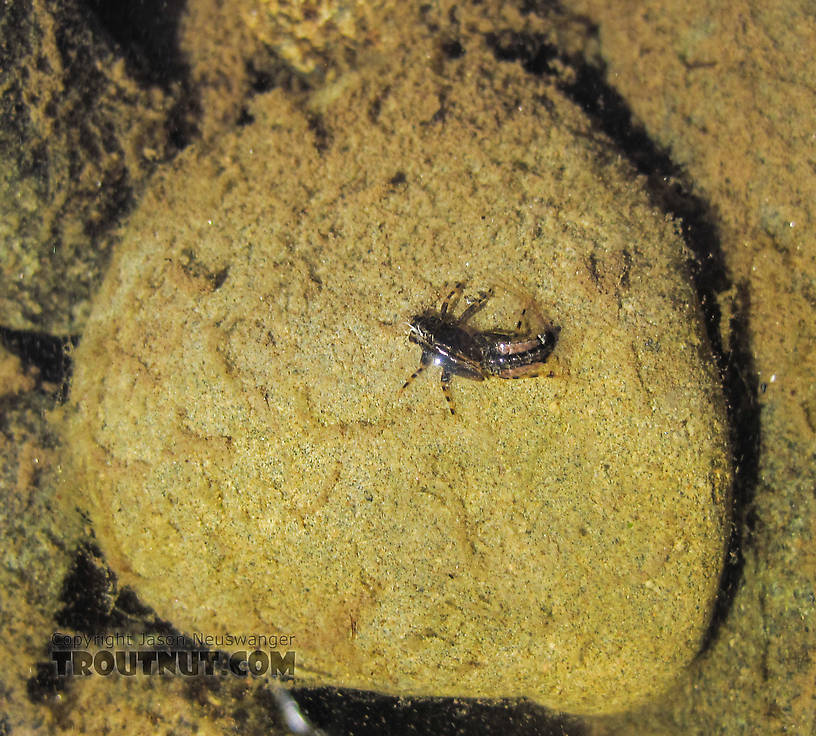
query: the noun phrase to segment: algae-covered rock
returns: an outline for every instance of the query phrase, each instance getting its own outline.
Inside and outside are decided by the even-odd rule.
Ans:
[[[130,221],[77,353],[70,438],[74,464],[102,547],[115,570],[162,616],[187,632],[293,634],[299,680],[405,694],[532,698],[552,708],[584,713],[618,711],[664,688],[696,653],[710,616],[723,553],[730,472],[722,404],[675,226],[651,207],[632,174],[557,90],[514,65],[498,65],[478,42],[466,43],[460,58],[441,63],[431,47],[418,41],[383,67],[344,77],[300,110],[280,90],[259,98],[250,112],[255,121],[208,151],[189,151],[152,189]],[[433,307],[457,280],[472,294],[495,284],[519,285],[561,331],[550,375],[517,381],[452,382],[457,415],[451,417],[438,386],[438,369],[429,369],[402,394],[397,391],[420,361],[404,325],[416,312]],[[513,300],[498,298],[478,315],[484,326],[512,327]]]

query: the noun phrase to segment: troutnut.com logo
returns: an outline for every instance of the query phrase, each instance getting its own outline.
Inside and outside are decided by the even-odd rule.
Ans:
[[[295,676],[295,651],[290,649],[283,650],[276,648],[294,645],[294,636],[240,635],[207,636],[196,634],[189,636],[143,635],[121,634],[71,635],[56,633],[52,636],[51,657],[58,677],[120,674],[124,676],[153,675],[265,677],[293,680]],[[226,646],[236,647],[231,650],[209,648]]]

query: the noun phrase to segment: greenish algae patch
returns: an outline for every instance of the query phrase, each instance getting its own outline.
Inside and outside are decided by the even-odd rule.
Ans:
[[[722,561],[730,471],[722,400],[685,270],[686,254],[672,224],[651,208],[633,175],[555,88],[512,65],[499,65],[477,44],[440,70],[422,42],[384,66],[341,79],[342,96],[325,91],[303,112],[280,90],[256,99],[252,123],[207,151],[191,151],[154,186],[128,225],[76,356],[70,452],[101,544],[114,569],[162,616],[187,632],[295,634],[299,681],[406,694],[531,698],[552,708],[579,713],[619,711],[665,688],[695,655],[710,615]],[[431,369],[400,396],[396,391],[418,364],[419,351],[407,341],[405,322],[461,279],[474,291],[498,283],[521,284],[562,331],[553,362],[555,376],[516,381],[453,381],[458,416],[450,416]],[[512,308],[499,302],[480,317],[506,327]]]

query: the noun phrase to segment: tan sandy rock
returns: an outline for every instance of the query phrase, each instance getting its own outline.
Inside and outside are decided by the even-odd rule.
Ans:
[[[252,34],[267,45],[289,65],[301,74],[323,76],[336,64],[347,61],[358,53],[361,47],[378,41],[381,30],[382,11],[394,4],[380,0],[320,0],[306,3],[287,0],[243,0],[238,6],[241,16]]]
[[[154,186],[128,225],[76,356],[70,440],[77,485],[83,488],[100,543],[114,569],[162,616],[187,632],[295,634],[300,682],[340,685],[392,693],[531,698],[552,708],[585,713],[618,711],[666,687],[695,655],[710,615],[723,554],[730,473],[722,403],[675,226],[651,207],[630,170],[558,91],[511,64],[498,65],[480,43],[465,44],[462,58],[443,61],[422,38],[382,67],[342,77],[300,109],[280,90],[256,99],[253,122],[208,151],[190,151]],[[419,363],[419,350],[407,341],[405,322],[462,279],[471,295],[493,284],[520,284],[563,331],[552,362],[555,377],[451,384],[458,415],[450,416],[438,385],[438,369],[428,370],[401,396],[397,390]],[[484,325],[513,326],[514,298],[499,296],[481,315]]]

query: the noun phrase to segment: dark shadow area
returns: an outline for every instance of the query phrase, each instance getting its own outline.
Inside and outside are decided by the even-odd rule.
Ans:
[[[177,101],[168,113],[166,127],[169,142],[178,150],[184,149],[198,134],[197,123],[201,113],[200,99],[192,84],[189,66],[179,44],[179,25],[186,6],[186,0],[128,0],[124,2],[112,3],[101,0],[79,0],[99,25],[100,29],[110,37],[121,51],[126,63],[128,72],[142,87],[159,86]]]
[[[128,587],[119,588],[115,574],[106,564],[99,549],[94,544],[86,544],[79,548],[69,572],[63,582],[60,598],[63,607],[56,613],[55,620],[58,626],[88,635],[118,631],[134,633],[150,632],[171,635],[178,635],[177,631],[167,622],[157,617],[151,609],[141,603],[135,593]]]
[[[179,23],[186,6],[186,0],[129,0],[113,3],[102,0],[80,0],[93,14],[105,30],[123,51],[129,71],[141,84],[158,85],[168,91],[172,83],[184,79],[188,73],[188,67],[178,44]]]
[[[50,662],[36,662],[35,669],[35,675],[26,680],[26,693],[30,702],[41,704],[47,703],[58,694],[66,690],[69,686],[69,681],[65,678],[58,677],[55,666]]]
[[[586,732],[578,720],[553,714],[529,701],[512,700],[493,702],[454,698],[405,698],[389,697],[373,693],[347,689],[318,688],[296,690],[292,692],[306,717],[330,736],[379,736],[383,734],[434,734],[438,736],[476,734],[484,736],[512,734],[516,736],[580,736]]]
[[[33,331],[15,330],[0,326],[0,342],[6,350],[20,358],[24,369],[35,368],[37,372],[37,390],[45,391],[44,383],[54,384],[57,388],[52,392],[56,400],[61,403],[68,399],[70,379],[73,369],[71,354],[79,341],[79,336],[57,337]]]
[[[167,622],[157,617],[151,609],[141,603],[133,591],[127,587],[119,588],[116,575],[105,563],[99,549],[92,543],[82,545],[77,551],[73,563],[63,582],[60,596],[61,608],[56,612],[54,620],[63,633],[82,634],[92,637],[99,634],[107,635],[123,632],[135,635],[146,633],[180,637],[179,633]],[[51,654],[59,648],[53,639],[46,644],[47,660],[36,663],[36,674],[27,681],[27,693],[31,702],[49,702],[52,696],[70,687],[72,677],[59,677]]]
[[[758,480],[761,445],[759,391],[759,381],[755,366],[749,331],[750,296],[746,284],[738,284],[736,309],[729,325],[730,350],[724,354],[725,364],[722,368],[730,427],[730,435],[734,466],[733,504],[732,519],[727,556],[721,576],[718,596],[711,621],[707,630],[700,653],[705,653],[715,641],[718,627],[727,617],[743,576],[745,562],[744,545],[749,541],[754,530],[755,520],[750,512]]]
[[[669,153],[651,140],[641,125],[633,120],[632,113],[622,96],[605,81],[605,68],[587,65],[583,59],[566,56],[541,36],[508,32],[486,35],[485,40],[499,61],[521,63],[530,74],[554,76],[561,91],[582,108],[597,129],[610,138],[637,171],[647,178],[647,191],[653,204],[680,222],[682,237],[695,258],[687,265],[701,306],[707,337],[722,380],[727,409],[732,459],[735,476],[732,492],[732,524],[728,547],[713,615],[701,647],[701,655],[715,640],[720,625],[727,617],[742,579],[744,564],[743,546],[752,525],[746,513],[755,494],[760,452],[760,408],[758,398],[758,380],[749,341],[747,291],[738,284],[735,314],[728,326],[729,346],[723,346],[721,327],[722,317],[717,295],[731,288],[732,281],[725,262],[714,212],[708,202],[694,194],[686,173],[672,161]],[[550,63],[555,59],[573,71],[567,82]],[[588,32],[597,33],[597,29],[587,22]]]

